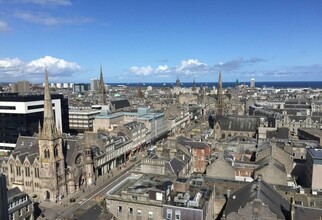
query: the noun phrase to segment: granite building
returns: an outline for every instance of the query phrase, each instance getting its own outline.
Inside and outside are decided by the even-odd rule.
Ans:
[[[39,131],[38,135],[28,136],[19,136],[14,152],[7,158],[3,159],[0,167],[3,173],[7,176],[8,180],[7,184],[9,188],[17,187],[21,190],[32,195],[36,195],[38,200],[47,200],[53,202],[57,201],[64,197],[81,189],[87,185],[93,184],[93,162],[90,148],[86,148],[83,140],[78,140],[62,133],[59,129],[54,118],[54,113],[52,107],[52,101],[49,89],[48,80],[48,75],[46,70],[45,82],[44,101],[44,106],[43,125],[39,124]]]

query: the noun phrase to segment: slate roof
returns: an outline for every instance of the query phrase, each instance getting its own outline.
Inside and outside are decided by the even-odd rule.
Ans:
[[[259,165],[260,166],[255,169],[255,170],[259,170],[266,166],[268,166],[270,164],[274,166],[280,170],[282,172],[286,173],[286,170],[284,164],[281,163],[274,158],[270,156],[268,156],[260,160],[255,162],[255,164]]]
[[[18,187],[14,187],[16,188],[9,189],[7,192],[7,195],[8,199],[12,198],[19,195],[23,193]]]
[[[248,117],[238,116],[222,116],[216,115],[214,120],[220,124],[222,130],[242,131],[256,131],[260,123],[260,118],[258,117],[252,117],[246,116]]]
[[[203,149],[207,147],[209,147],[209,145],[208,144],[204,142],[194,141],[185,137],[181,136],[177,137],[177,143],[178,143],[184,146],[188,146],[187,145],[192,148],[198,148]]]
[[[129,101],[126,99],[122,99],[124,100],[117,100],[111,101],[111,103],[114,107],[116,111],[117,110],[124,108],[129,107],[131,106]]]
[[[276,135],[276,139],[288,139],[289,137],[289,128],[283,127],[281,127],[277,129]]]
[[[18,150],[21,154],[27,152],[31,154],[38,153],[39,151],[38,141],[38,137],[31,137],[23,136],[19,136],[17,141],[16,143],[15,152],[18,152]]]
[[[224,212],[226,216],[232,212],[238,212],[239,209],[245,207],[247,203],[251,202],[257,199],[261,200],[264,204],[268,206],[271,211],[276,214],[279,219],[289,219],[290,210],[290,206],[288,201],[283,198],[277,191],[262,179],[259,178],[246,185],[242,188],[231,195],[228,199],[227,205],[226,206]]]
[[[28,156],[28,160],[29,160],[31,164],[33,164],[35,160],[38,156],[38,154],[36,153]]]
[[[170,163],[171,168],[175,174],[178,172],[180,172],[184,166],[184,163],[180,161],[176,158],[173,158],[173,159],[169,161],[169,165]]]
[[[322,209],[315,208],[311,208],[302,206],[296,206],[295,209],[294,219],[312,219],[321,219],[322,215]]]
[[[29,154],[30,153],[26,152],[25,153],[18,155],[18,157],[21,163],[23,163],[25,159]]]
[[[75,160],[77,152],[77,140],[68,140],[67,143],[68,149],[67,147],[66,158],[65,156],[67,166],[73,166],[75,164]]]

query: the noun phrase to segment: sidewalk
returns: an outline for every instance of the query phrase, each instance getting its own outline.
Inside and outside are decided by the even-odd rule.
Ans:
[[[64,198],[56,203],[45,201],[40,201],[39,205],[42,210],[45,217],[44,219],[55,219],[57,215],[63,213],[66,208],[77,204],[81,202],[90,197],[89,195],[94,192],[102,188],[110,183],[115,180],[119,176],[127,171],[133,167],[131,166],[140,162],[142,158],[142,154],[146,157],[146,151],[144,151],[135,156],[137,157],[136,161],[131,161],[129,160],[121,166],[121,170],[119,167],[114,168],[111,172],[99,177],[94,185],[91,185],[84,188],[75,193],[69,195]],[[75,202],[70,202],[70,199],[75,199]],[[42,219],[41,217],[37,219]]]

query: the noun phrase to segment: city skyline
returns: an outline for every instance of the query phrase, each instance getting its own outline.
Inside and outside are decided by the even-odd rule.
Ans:
[[[152,82],[173,82],[178,78],[183,82],[217,82],[219,70],[223,72],[223,81],[232,82],[237,79],[248,83],[252,77],[258,81],[317,81],[322,71],[322,53],[320,41],[322,34],[320,26],[322,19],[322,2],[318,1],[303,2],[299,1],[271,1],[267,2],[245,1],[167,1],[95,1],[95,5],[86,2],[67,0],[0,0],[0,72],[0,82],[12,82],[20,80],[28,80],[32,82],[42,82],[45,65],[48,70],[51,82],[88,82],[93,78],[98,78],[100,65],[102,65],[105,83]]]

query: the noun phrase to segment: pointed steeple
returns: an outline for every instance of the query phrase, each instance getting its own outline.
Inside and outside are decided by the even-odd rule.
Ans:
[[[102,105],[106,105],[106,97],[105,84],[103,79],[102,66],[101,64],[100,69],[100,74],[99,89],[99,104]]]
[[[58,137],[57,129],[55,123],[54,115],[52,107],[52,103],[51,96],[49,88],[48,77],[48,73],[46,68],[45,70],[45,78],[44,97],[44,114],[43,127],[40,133],[40,137],[41,139],[52,140]]]
[[[196,91],[196,87],[195,80],[194,78],[193,81],[192,91]]]
[[[220,70],[219,72],[218,84],[217,93],[217,97],[216,108],[216,112],[214,112],[218,115],[223,115],[223,111],[224,107],[222,91],[222,75]]]
[[[222,94],[222,75],[220,70],[219,73],[218,84],[217,95]]]

